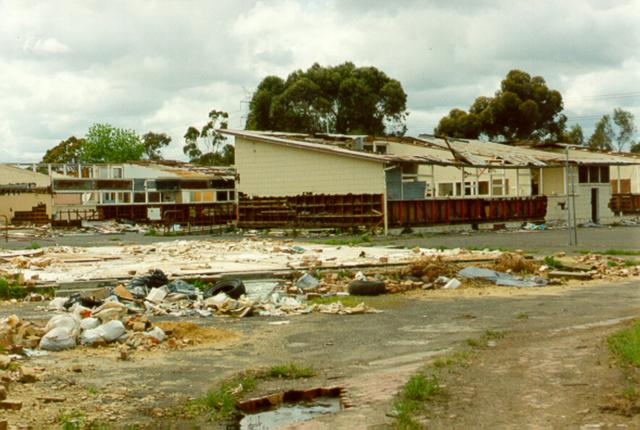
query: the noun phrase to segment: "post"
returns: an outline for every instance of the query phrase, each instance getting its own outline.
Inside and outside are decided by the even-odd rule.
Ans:
[[[464,167],[461,167],[461,187],[460,189],[461,193],[461,197],[464,198],[465,196],[465,172]]]
[[[431,166],[431,183],[432,191],[431,195],[432,199],[435,199],[436,197],[436,193],[435,172],[435,167],[432,163]]]
[[[387,174],[385,169],[383,166],[383,178],[384,182],[383,187],[383,194],[382,198],[383,208],[382,207],[383,213],[383,220],[384,236],[388,236],[388,213],[387,190],[387,180],[386,176]]]
[[[518,168],[515,169],[516,175],[516,194],[515,192],[516,197],[519,197],[520,193],[520,173]]]
[[[493,197],[493,171],[490,167],[488,170],[489,178],[489,197]]]
[[[617,165],[617,192],[618,194],[622,194],[621,185],[621,180],[620,165]]]
[[[568,167],[569,165],[569,151],[568,147],[565,147],[565,156],[564,179],[564,187],[566,199],[565,201],[567,213],[567,226],[569,242],[568,245],[571,246],[573,245],[573,234],[571,228],[571,219],[572,221],[571,215],[570,204],[568,183],[569,179],[568,175],[569,171]]]
[[[573,170],[571,176],[571,197],[572,203],[573,225],[573,229],[574,245],[578,245],[577,230],[576,212],[575,197],[575,173],[577,166]]]
[[[539,190],[538,195],[544,195],[544,191],[543,168],[541,168],[543,167],[539,168]]]

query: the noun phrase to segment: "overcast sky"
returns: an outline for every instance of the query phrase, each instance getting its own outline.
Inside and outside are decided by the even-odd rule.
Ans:
[[[318,63],[329,66],[352,60],[357,65],[374,65],[401,82],[408,96],[408,126],[410,135],[433,131],[440,117],[454,107],[467,108],[478,95],[492,95],[507,72],[515,67],[545,78],[549,86],[560,91],[565,99],[565,111],[571,123],[579,122],[590,135],[595,120],[619,106],[633,112],[640,126],[640,0],[621,1],[573,0],[556,1],[430,0],[352,0],[196,1],[0,0],[0,161],[40,161],[45,150],[71,135],[82,136],[94,121],[133,129],[142,134],[150,130],[169,133],[174,139],[164,157],[182,159],[183,134],[189,125],[201,126],[212,108],[230,112],[230,128],[242,128],[250,95],[262,78],[271,73],[284,77],[291,71]]]

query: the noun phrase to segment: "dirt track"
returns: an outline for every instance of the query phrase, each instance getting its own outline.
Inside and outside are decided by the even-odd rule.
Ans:
[[[568,330],[568,334],[586,332],[574,326],[639,316],[640,292],[638,279],[621,283],[568,287],[551,287],[524,291],[494,287],[490,289],[431,293],[420,291],[407,296],[380,296],[369,303],[385,312],[378,314],[340,316],[315,314],[288,318],[289,324],[277,325],[268,324],[283,318],[201,319],[196,322],[236,332],[239,338],[216,344],[175,351],[134,354],[132,361],[118,361],[115,349],[76,350],[33,359],[32,364],[46,369],[41,381],[24,388],[27,397],[54,389],[67,394],[68,401],[49,407],[58,410],[83,409],[88,417],[100,417],[120,424],[137,422],[156,426],[165,419],[158,417],[165,409],[188,399],[202,395],[215,382],[240,370],[289,362],[304,363],[321,371],[313,384],[346,385],[356,407],[339,414],[317,420],[314,425],[324,428],[353,428],[353,422],[372,425],[388,423],[389,401],[408,376],[435,355],[463,346],[465,339],[478,336],[484,329],[505,330],[515,335]],[[11,415],[40,429],[50,425],[51,411],[36,401],[33,405]],[[32,306],[23,306],[17,313],[47,318],[48,314],[35,312]],[[82,365],[82,373],[73,373],[69,369],[75,363]],[[10,310],[4,307],[0,313],[5,316]],[[517,318],[525,312],[529,319]],[[539,372],[549,371],[542,366]]]

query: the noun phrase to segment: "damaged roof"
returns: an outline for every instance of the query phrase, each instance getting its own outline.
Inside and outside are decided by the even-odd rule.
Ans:
[[[383,163],[387,164],[400,163],[428,164],[447,165],[456,165],[460,164],[448,151],[442,150],[442,157],[416,156],[401,156],[368,152],[349,149],[328,142],[324,143],[319,143],[322,135],[318,135],[291,133],[257,132],[251,131],[222,129],[218,132],[225,134],[243,138],[248,140],[257,141],[313,151]],[[342,135],[341,138],[349,138],[351,141],[360,136],[350,136]]]
[[[516,146],[500,143],[469,139],[439,138],[426,134],[420,136],[420,140],[427,144],[443,148],[448,147],[460,154],[473,154],[491,158],[513,164],[542,167],[547,166],[561,166],[566,164],[566,154],[564,150],[558,151],[544,150],[521,146]],[[586,149],[572,147],[569,151],[569,162],[573,164],[625,165],[640,164],[639,160],[612,154],[592,152]]]
[[[250,140],[356,158],[388,164],[405,163],[465,167],[489,167],[512,168],[565,166],[567,155],[563,152],[547,151],[486,141],[463,139],[445,139],[423,134],[419,138],[409,137],[376,137],[364,135],[351,135],[320,133],[315,134],[219,129],[220,133]],[[431,148],[434,152],[428,155],[406,155],[382,154],[346,148],[345,143],[353,142],[359,139],[364,143],[394,142]],[[573,164],[627,165],[640,164],[640,160],[627,157],[591,152],[580,149],[570,149],[569,154],[569,162]]]

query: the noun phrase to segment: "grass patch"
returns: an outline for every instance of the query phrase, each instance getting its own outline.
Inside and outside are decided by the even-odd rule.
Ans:
[[[617,262],[609,260],[608,262],[607,260],[607,266],[610,267],[617,267],[619,264]]]
[[[208,391],[204,396],[188,403],[186,407],[187,415],[194,416],[208,413],[210,421],[215,421],[229,418],[237,413],[236,404],[241,395],[254,389],[257,384],[257,379],[255,374],[243,374],[222,383]]]
[[[632,267],[640,265],[640,261],[639,260],[631,259],[627,259],[629,260],[625,260],[623,264],[626,267]]]
[[[148,236],[157,236],[159,235],[158,231],[154,228],[151,228],[143,235]]]
[[[601,254],[606,255],[616,256],[621,255],[625,255],[640,256],[640,251],[636,250],[611,249],[605,251]]]
[[[528,314],[524,312],[521,312],[516,315],[516,319],[523,320],[530,318]]]
[[[501,331],[497,331],[489,329],[486,329],[483,333],[479,338],[469,338],[464,341],[469,346],[473,348],[483,348],[487,346],[488,341],[500,339],[504,338],[505,333]]]
[[[41,248],[41,245],[37,242],[32,242],[25,248],[27,249],[36,250]]]
[[[443,356],[436,359],[432,363],[435,368],[441,369],[453,366],[457,366],[468,367],[470,360],[472,355],[470,351],[461,351]]]
[[[478,348],[482,346],[483,346],[481,340],[474,338],[469,338],[465,340],[465,341],[467,345],[473,348]]]
[[[410,378],[403,388],[393,406],[395,413],[396,420],[393,427],[394,429],[411,430],[424,428],[421,424],[415,420],[415,416],[424,410],[424,403],[433,399],[437,396],[445,394],[445,389],[440,384],[437,375],[426,375],[423,373],[417,373]]]
[[[552,256],[547,256],[545,257],[544,258],[544,264],[551,268],[558,269],[562,267],[562,263],[556,259]]]
[[[636,321],[631,328],[617,332],[609,336],[607,340],[609,348],[618,360],[622,366],[627,366],[640,367],[640,321]]]
[[[401,297],[397,296],[382,295],[378,296],[365,296],[349,295],[347,296],[336,296],[312,298],[307,302],[310,304],[328,304],[340,302],[347,307],[354,307],[364,302],[367,306],[379,309],[388,309],[401,308],[407,304]]]
[[[294,379],[309,378],[315,376],[316,372],[312,368],[308,367],[302,367],[292,363],[289,364],[273,366],[267,370],[267,375],[272,378],[279,378]]]
[[[236,406],[241,397],[255,389],[260,379],[280,378],[285,379],[296,379],[314,377],[316,373],[313,368],[300,366],[292,363],[284,365],[277,365],[265,370],[247,371],[225,380],[211,389],[202,397],[191,401],[183,406],[182,413],[188,417],[193,418],[200,415],[207,414],[210,421],[221,421],[232,417],[239,413]]]
[[[2,278],[0,278],[0,299],[8,300],[13,299],[20,299],[24,298],[27,294],[26,288],[21,285],[15,282]]]
[[[482,338],[487,340],[491,340],[500,339],[504,338],[505,334],[504,332],[487,329],[487,330],[484,331]]]

